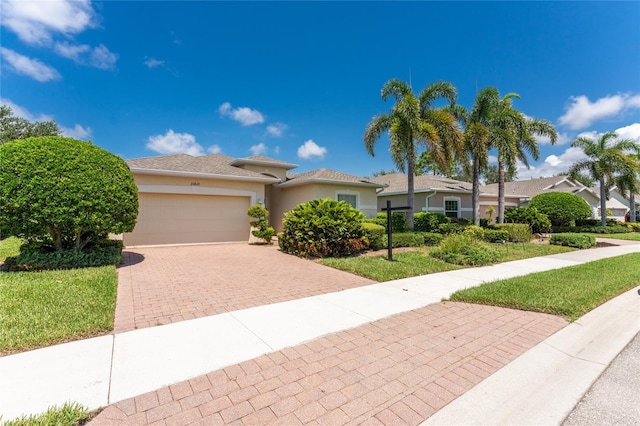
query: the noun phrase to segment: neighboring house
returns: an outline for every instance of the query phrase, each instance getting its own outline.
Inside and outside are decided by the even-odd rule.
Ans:
[[[431,175],[421,175],[414,178],[414,213],[423,212],[430,212],[441,213],[453,218],[473,218],[472,201],[472,183],[460,181],[441,176]],[[386,201],[390,199],[392,207],[407,206],[407,175],[402,173],[393,173],[376,177],[370,180],[376,183],[386,185],[383,189],[378,192],[378,211],[386,207]],[[482,188],[480,194],[480,211],[481,217],[486,217],[486,210],[491,204],[497,211],[497,190],[493,191]],[[506,208],[519,206],[521,194],[508,194],[505,198]],[[495,219],[495,214],[491,217]]]
[[[318,170],[298,175],[289,175],[288,171],[297,167],[297,165],[261,156],[236,159],[222,154],[195,156],[178,154],[127,160],[139,190],[139,212],[137,224],[133,232],[123,234],[125,246],[144,245],[206,243],[216,242],[248,241],[250,233],[249,218],[246,213],[251,204],[262,203],[270,212],[270,222],[277,230],[281,230],[283,213],[299,204],[315,198],[328,197],[349,202],[369,216],[375,216],[376,191],[380,185],[349,175],[325,169]]]

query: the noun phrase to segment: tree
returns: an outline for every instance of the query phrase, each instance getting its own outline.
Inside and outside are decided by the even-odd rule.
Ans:
[[[488,165],[486,169],[483,173],[485,185],[487,185],[495,183],[499,183],[499,169],[497,165]],[[507,169],[504,173],[504,182],[510,182],[514,181],[517,176],[517,171],[515,167]]]
[[[496,148],[498,152],[498,208],[497,223],[504,223],[504,215],[505,193],[504,184],[507,180],[505,174],[507,170],[512,171],[516,170],[516,160],[520,160],[528,169],[528,165],[527,153],[536,161],[539,157],[539,148],[535,136],[548,136],[553,145],[557,139],[557,133],[553,125],[547,121],[534,118],[528,118],[512,107],[512,98],[519,98],[518,94],[512,93],[507,95],[498,103],[496,112],[490,121],[490,147]]]
[[[273,227],[269,226],[268,219],[269,213],[267,209],[260,204],[254,204],[249,208],[247,213],[250,218],[257,219],[250,222],[252,228],[251,234],[255,237],[263,241],[267,244],[272,244],[272,239],[275,234],[275,231]]]
[[[407,213],[407,226],[413,230],[414,181],[417,150],[419,145],[426,148],[435,162],[446,170],[451,157],[457,152],[461,152],[462,138],[454,116],[445,108],[434,108],[433,103],[442,97],[454,105],[457,96],[455,88],[452,84],[445,82],[432,83],[423,89],[417,98],[408,84],[397,79],[391,79],[382,87],[381,96],[385,102],[390,95],[397,101],[390,112],[374,116],[367,126],[363,136],[365,147],[370,155],[374,156],[374,146],[385,131],[389,136],[390,152],[395,166],[401,171],[406,171],[408,178],[407,202],[410,209]]]
[[[628,195],[630,209],[629,214],[629,222],[636,222],[636,207],[635,194],[640,192],[640,180],[638,175],[640,172],[640,154],[628,154],[628,163],[625,164],[626,167],[621,171],[620,175],[616,177],[616,181],[615,183],[618,187],[623,197],[627,198],[626,193],[628,190],[629,196]]]
[[[586,219],[592,216],[591,208],[587,202],[579,196],[571,193],[563,192],[549,192],[545,193],[541,193],[533,197],[528,205],[528,209],[541,213],[547,216],[553,226],[572,226],[576,220]]]
[[[616,140],[617,136],[615,132],[609,132],[601,136],[597,141],[584,137],[580,137],[573,141],[571,146],[581,148],[584,152],[587,158],[572,165],[569,171],[569,177],[574,178],[582,172],[585,172],[595,180],[599,182],[600,190],[600,201],[601,225],[606,227],[606,201],[609,197],[609,192],[612,186],[615,185],[616,177],[632,166],[627,151],[632,151],[637,154],[640,153],[640,144],[630,139]]]
[[[12,110],[9,106],[3,105],[0,108],[0,144],[14,140],[40,136],[57,136],[62,133],[55,121],[36,122],[32,123],[23,118],[14,116]]]
[[[57,251],[68,249],[81,249],[91,242],[106,238],[109,233],[120,233],[133,231],[138,213],[138,191],[130,170],[124,160],[88,142],[55,136],[45,136],[12,141],[0,145],[0,221],[4,231],[12,235],[32,241],[40,241],[51,244]]]

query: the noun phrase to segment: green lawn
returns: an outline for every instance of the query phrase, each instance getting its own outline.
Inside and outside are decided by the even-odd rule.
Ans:
[[[113,329],[117,282],[117,274],[114,266],[69,270],[34,272],[0,272],[0,355],[47,346],[58,343],[100,335]],[[9,238],[0,242],[0,261],[9,255],[17,254],[18,240]]]
[[[21,242],[18,238],[11,237],[4,240],[0,241],[0,262],[3,262],[5,258],[11,256],[15,256],[19,254],[19,249]]]
[[[67,403],[60,407],[53,407],[49,409],[44,413],[37,415],[24,416],[13,420],[2,423],[2,426],[72,426],[82,424],[90,418],[92,414],[84,407],[75,403]]]
[[[607,238],[624,240],[639,241],[640,241],[640,232],[634,232],[632,233],[609,234],[592,234],[595,235],[597,239],[598,238]]]
[[[429,257],[430,247],[422,247],[413,251],[394,253],[392,262],[388,261],[386,255],[374,256],[366,256],[343,258],[329,258],[318,260],[321,264],[372,279],[380,282],[458,269],[463,267],[451,264]],[[523,244],[491,244],[499,253],[501,262],[548,255],[577,250],[572,248],[545,244],[527,243]]]
[[[640,252],[591,262],[581,265],[543,272],[510,279],[493,282],[454,293],[449,300],[483,304],[560,315],[572,321],[578,318],[608,300],[628,290],[640,285]]]

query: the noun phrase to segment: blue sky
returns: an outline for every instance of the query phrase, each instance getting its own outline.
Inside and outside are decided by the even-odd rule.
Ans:
[[[416,92],[433,81],[446,80],[458,88],[458,103],[471,108],[477,88],[494,85],[502,95],[513,91],[520,95],[514,106],[529,116],[548,120],[556,126],[561,139],[554,147],[541,140],[541,159],[518,171],[520,179],[561,173],[584,154],[569,145],[578,136],[594,136],[614,130],[623,138],[640,138],[640,2],[288,2],[54,1],[2,0],[0,51],[0,102],[12,107],[15,113],[31,120],[55,119],[67,135],[88,140],[127,159],[182,152],[197,155],[220,152],[235,157],[263,155],[298,164],[296,173],[324,167],[362,176],[393,168],[386,137],[379,141],[373,158],[365,151],[361,135],[373,115],[390,110],[393,102],[380,99],[380,87],[391,77],[409,81]]]

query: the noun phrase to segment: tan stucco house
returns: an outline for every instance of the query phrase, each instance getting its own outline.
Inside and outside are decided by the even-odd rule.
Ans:
[[[298,165],[260,156],[236,158],[220,154],[193,156],[185,154],[178,154],[126,160],[139,190],[139,212],[137,224],[133,232],[123,234],[124,246],[249,241],[250,228],[247,210],[252,204],[261,203],[270,211],[270,221],[276,230],[281,230],[283,214],[302,202],[325,197],[349,202],[370,217],[376,215],[376,191],[381,185],[350,175],[326,169],[321,169],[296,175],[288,172]]]

